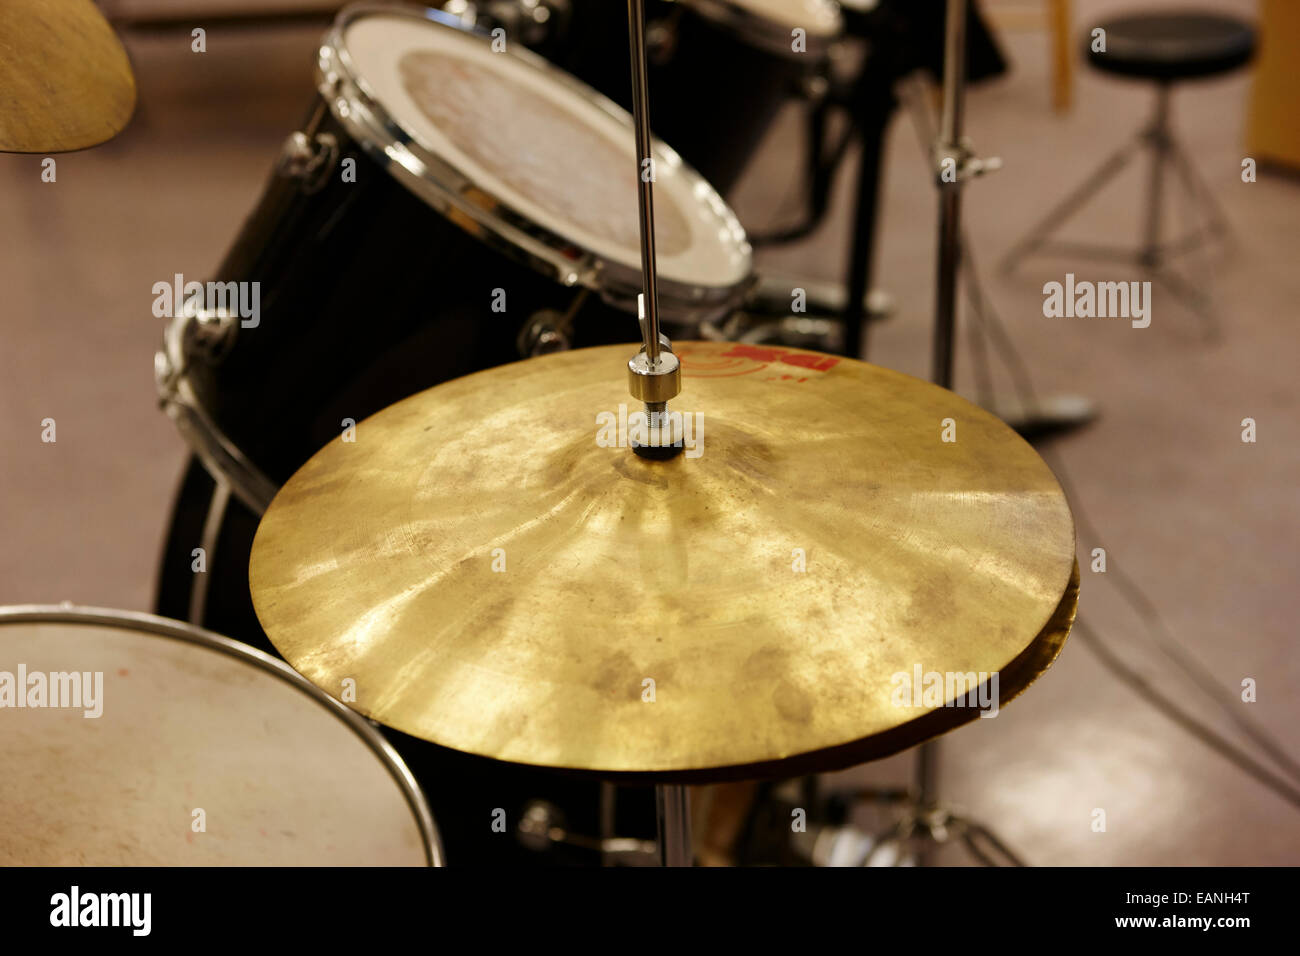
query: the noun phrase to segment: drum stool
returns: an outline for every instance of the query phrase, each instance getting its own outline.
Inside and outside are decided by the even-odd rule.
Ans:
[[[1003,271],[1010,271],[1025,255],[1048,250],[1086,257],[1133,263],[1143,267],[1211,324],[1213,320],[1208,284],[1189,282],[1167,267],[1171,258],[1202,246],[1209,238],[1226,238],[1228,230],[1223,213],[1183,147],[1173,135],[1170,120],[1170,93],[1175,82],[1216,76],[1239,68],[1253,57],[1257,36],[1251,24],[1236,18],[1201,11],[1127,14],[1097,24],[1104,33],[1104,51],[1094,50],[1093,30],[1085,38],[1085,54],[1093,67],[1111,74],[1155,82],[1157,93],[1155,112],[1149,123],[1051,211],[1002,260]],[[1142,244],[1137,250],[1048,241],[1056,230],[1145,149],[1152,153],[1145,203]],[[1161,241],[1165,171],[1169,167],[1183,182],[1204,225],[1177,241]]]

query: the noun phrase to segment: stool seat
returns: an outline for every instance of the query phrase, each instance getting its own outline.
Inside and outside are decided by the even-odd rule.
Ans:
[[[1236,69],[1251,60],[1256,44],[1256,33],[1250,22],[1218,14],[1190,10],[1123,15],[1097,24],[1105,33],[1106,52],[1093,52],[1091,30],[1085,40],[1085,52],[1092,66],[1114,74],[1167,81],[1205,77]]]

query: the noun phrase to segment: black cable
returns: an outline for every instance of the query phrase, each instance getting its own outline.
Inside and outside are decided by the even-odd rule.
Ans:
[[[1189,733],[1261,783],[1295,806],[1300,807],[1300,791],[1272,773],[1208,727],[1189,716],[1134,670],[1130,668],[1105,644],[1085,622],[1076,619],[1074,628],[1086,646],[1090,648],[1116,677],[1131,687],[1142,697]]]
[[[1241,712],[1234,695],[1226,693],[1205,666],[1175,640],[1154,605],[1139,585],[1121,568],[1107,569],[1120,593],[1147,627],[1144,633],[1201,691],[1218,705],[1241,731],[1274,760],[1295,780],[1300,782],[1300,766],[1272,736]],[[1037,407],[1037,399],[1027,367],[995,309],[974,284],[972,293],[983,306],[974,310],[978,321],[987,325],[1009,371],[1019,399],[1027,412]],[[1104,540],[1075,490],[1062,460],[1048,449],[1039,447],[1039,451],[1052,469],[1070,502],[1077,523],[1084,535],[1096,541]],[[973,284],[978,282],[974,259],[967,255],[968,274]]]
[[[1146,634],[1167,657],[1172,660],[1197,687],[1220,707],[1240,730],[1273,759],[1296,781],[1300,783],[1300,767],[1278,742],[1241,712],[1236,696],[1225,692],[1207,668],[1176,641],[1155,606],[1137,583],[1120,568],[1108,568],[1107,573],[1138,616],[1147,626]],[[1058,457],[1043,455],[1047,458],[1073,507],[1078,524],[1093,541],[1102,540],[1086,511],[1082,508]]]

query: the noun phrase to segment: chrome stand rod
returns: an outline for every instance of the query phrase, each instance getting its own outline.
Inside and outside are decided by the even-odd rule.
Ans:
[[[667,867],[688,867],[693,865],[693,852],[690,815],[690,795],[686,785],[656,785],[656,798],[660,865]]]
[[[935,151],[936,159],[951,158],[956,162],[956,173],[949,183],[939,174],[940,204],[932,380],[941,387],[952,389],[954,373],[954,347],[961,246],[961,191],[964,185],[966,152],[962,139],[964,112],[967,0],[947,0],[942,114],[939,142]],[[923,812],[932,808],[938,803],[939,747],[937,740],[921,744],[917,754],[917,799]],[[932,863],[933,856],[928,847],[918,854],[920,866]]]
[[[646,354],[650,368],[656,367],[660,353],[660,328],[657,304],[656,257],[653,197],[654,166],[649,115],[649,99],[644,0],[628,0],[629,30],[632,72],[633,114],[636,141],[638,194],[640,222],[641,258],[643,276],[645,321],[641,324]]]
[[[950,182],[940,179],[940,208],[932,381],[946,388],[951,388],[953,380],[953,355],[957,301],[957,286],[960,267],[960,234],[961,192],[964,185],[963,163],[965,152],[962,136],[964,109],[966,27],[967,7],[966,0],[948,0],[945,39],[943,107],[940,138],[935,156],[952,158],[956,164],[956,173]]]

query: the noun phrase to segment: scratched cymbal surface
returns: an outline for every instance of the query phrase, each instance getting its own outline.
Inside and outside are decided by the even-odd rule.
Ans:
[[[489,370],[428,389],[357,424],[353,442],[335,438],[283,487],[261,522],[252,552],[250,580],[256,611],[271,640],[297,670],[337,697],[355,680],[355,709],[387,725],[451,748],[513,762],[651,779],[706,780],[843,766],[900,749],[974,718],[974,708],[899,702],[899,674],[1000,673],[1000,701],[1010,700],[1051,664],[1068,632],[1077,602],[1074,526],[1062,489],[1038,454],[1002,422],[946,390],[884,368],[801,350],[690,342],[677,345],[684,385],[671,410],[703,417],[695,448],[669,462],[645,461],[597,436],[628,400],[624,368],[636,346],[612,346],[562,353]]]

